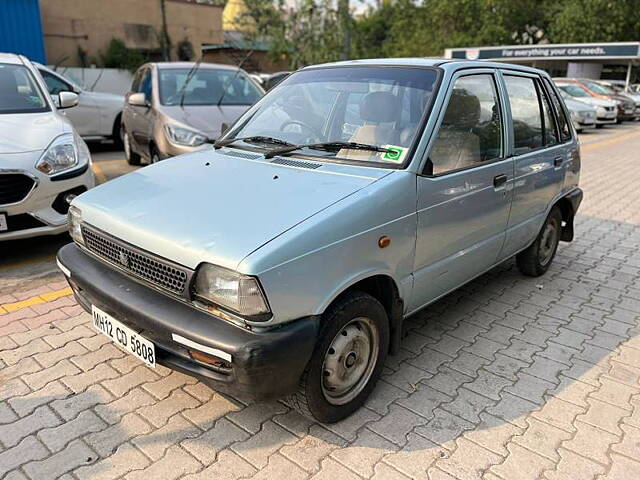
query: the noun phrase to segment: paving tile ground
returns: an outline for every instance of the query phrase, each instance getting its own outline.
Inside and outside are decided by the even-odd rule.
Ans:
[[[43,300],[8,313],[0,312],[0,478],[41,479],[162,479],[303,478],[447,479],[640,479],[640,123],[582,135],[582,186],[586,195],[576,223],[576,240],[561,246],[552,268],[543,278],[523,278],[510,260],[409,319],[401,353],[388,359],[383,378],[364,408],[339,424],[325,426],[313,423],[279,402],[248,405],[219,395],[193,379],[161,367],[151,370],[124,354],[90,329],[89,318],[69,297],[54,294],[67,286],[50,261],[31,261],[14,267],[0,263],[0,304],[22,302],[37,296]]]

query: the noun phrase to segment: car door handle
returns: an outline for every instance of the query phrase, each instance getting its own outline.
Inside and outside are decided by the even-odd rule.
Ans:
[[[507,175],[502,174],[495,177],[494,176],[493,183],[495,189],[499,188],[505,185],[508,179]]]
[[[559,156],[554,158],[554,166],[557,167],[561,165],[563,163],[564,159],[562,156]]]

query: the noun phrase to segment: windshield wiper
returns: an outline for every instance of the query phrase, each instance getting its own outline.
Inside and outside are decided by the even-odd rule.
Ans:
[[[394,151],[392,150],[374,145],[355,142],[337,141],[328,142],[311,144],[291,145],[287,147],[271,150],[265,154],[265,158],[271,158],[277,155],[289,153],[305,148],[327,151],[338,151],[342,149],[358,150],[387,153]]]
[[[201,61],[199,58],[189,71],[181,88],[179,93],[181,94],[180,101],[180,107],[184,109],[184,102],[186,93],[186,89],[190,83],[195,74],[199,68]]]
[[[223,140],[219,141],[214,144],[214,148],[217,149],[231,144],[239,141],[243,141],[249,143],[264,143],[269,144],[280,145],[289,148],[297,147],[297,145],[274,137],[264,136],[249,136],[247,137],[242,137]]]

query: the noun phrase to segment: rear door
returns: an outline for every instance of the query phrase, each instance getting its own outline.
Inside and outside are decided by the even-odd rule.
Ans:
[[[512,130],[510,152],[514,159],[515,171],[513,199],[504,248],[500,256],[505,259],[525,248],[535,239],[547,214],[549,206],[558,198],[563,186],[565,168],[568,158],[567,149],[563,147],[557,122],[549,96],[539,75],[506,70],[502,74],[507,95],[511,119]]]
[[[506,134],[504,123],[504,105],[496,72],[492,68],[460,72],[453,77],[444,110],[440,112],[440,127],[430,149],[425,171],[417,177],[418,203],[417,207],[418,227],[414,271],[414,293],[408,310],[414,311],[485,271],[495,263],[503,244],[511,199],[511,182],[513,178],[513,161],[505,154]]]

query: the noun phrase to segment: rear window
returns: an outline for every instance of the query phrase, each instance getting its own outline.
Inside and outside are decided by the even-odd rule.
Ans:
[[[32,113],[45,112],[50,110],[47,102],[30,71],[24,65],[4,64],[0,64],[0,114],[23,113]]]

